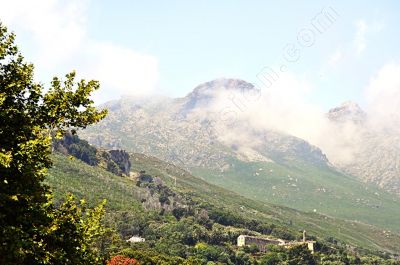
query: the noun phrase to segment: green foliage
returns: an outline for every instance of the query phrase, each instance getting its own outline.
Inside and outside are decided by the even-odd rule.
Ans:
[[[282,260],[281,254],[280,256],[279,253],[275,252],[269,252],[260,259],[260,264],[263,265],[272,265],[279,264]]]
[[[53,78],[50,89],[41,98],[43,102],[39,116],[42,123],[51,130],[58,130],[55,132],[65,132],[66,129],[71,127],[84,128],[89,125],[97,122],[101,119],[104,118],[107,112],[106,110],[99,111],[94,107],[93,102],[90,98],[91,93],[99,88],[99,82],[94,80],[86,81],[82,79],[78,82],[75,82],[75,72],[71,72],[65,76],[67,78],[63,81],[56,77]]]
[[[48,247],[53,259],[62,264],[92,264],[101,262],[100,247],[98,244],[99,240],[106,234],[107,230],[102,226],[101,221],[105,211],[104,209],[105,201],[93,209],[87,209],[85,201],[82,199],[78,205],[72,195],[68,195],[67,198],[60,207],[54,210],[52,218],[52,222],[48,228],[48,234],[52,237],[48,243]],[[61,248],[58,246],[64,246]]]
[[[54,188],[56,196],[60,197],[67,192],[73,192],[82,197],[87,197],[90,204],[97,204],[103,197],[107,198],[108,212],[106,216],[106,221],[109,226],[115,227],[123,239],[127,239],[133,235],[139,235],[147,240],[142,243],[128,244],[124,242],[119,242],[114,249],[108,252],[113,255],[122,254],[139,260],[140,264],[229,264],[264,264],[261,262],[271,262],[266,264],[285,264],[289,259],[289,249],[274,246],[270,246],[268,253],[254,253],[257,248],[236,248],[237,237],[241,234],[257,235],[257,231],[266,231],[266,234],[283,233],[294,239],[302,234],[286,228],[276,223],[271,223],[271,219],[253,219],[254,215],[248,214],[242,216],[239,211],[233,212],[235,200],[245,202],[244,198],[230,197],[227,202],[223,201],[228,194],[221,192],[218,200],[214,200],[209,196],[199,198],[197,194],[182,188],[177,184],[167,182],[168,179],[157,173],[158,177],[153,177],[155,172],[148,168],[142,173],[151,177],[152,182],[143,182],[138,185],[131,178],[115,176],[97,167],[89,166],[77,160],[69,160],[65,156],[55,155],[55,167],[51,169],[48,181]],[[323,243],[318,239],[317,250],[313,257],[318,263],[327,262],[340,262],[346,256],[351,265],[355,259],[354,254],[346,252],[346,246],[327,242]],[[161,208],[147,209],[150,200],[159,203],[160,196],[167,196],[170,203],[160,207],[167,207],[161,212]],[[223,215],[231,216],[232,226],[228,226],[218,223],[219,219],[213,216],[210,212],[217,212]],[[206,190],[212,190],[213,186],[208,185]],[[292,259],[296,258],[297,252],[293,252]],[[329,241],[338,242],[333,237]],[[201,184],[196,183],[196,187],[200,188]],[[180,211],[179,218],[174,217]],[[301,258],[303,254],[301,252],[297,254]],[[191,181],[197,181],[193,176]],[[155,165],[153,160],[150,165]]]
[[[290,247],[288,251],[287,252],[287,264],[290,265],[315,265],[316,261],[314,257],[308,249],[306,245],[297,245],[299,246]]]
[[[51,140],[53,136],[58,137],[70,127],[81,128],[98,121],[105,116],[106,110],[98,111],[93,105],[93,101],[89,99],[90,94],[99,87],[98,81],[85,81],[75,82],[75,73],[68,74],[64,81],[54,78],[48,91],[43,94],[43,86],[33,81],[33,65],[25,62],[14,43],[14,35],[7,32],[6,28],[0,24],[0,156],[0,264],[56,264],[58,259],[62,258],[65,264],[75,264],[81,256],[83,265],[91,260],[95,263],[90,249],[86,248],[83,255],[81,249],[64,249],[67,242],[57,238],[55,233],[59,231],[63,235],[70,235],[65,240],[79,240],[88,236],[71,223],[65,223],[63,217],[72,216],[72,209],[56,209],[51,202],[51,193],[48,186],[44,185],[43,181],[50,166]],[[54,253],[65,253],[64,257],[55,256]],[[93,240],[88,238],[88,244]],[[66,203],[72,203],[68,199]]]
[[[158,252],[151,249],[142,250],[126,249],[125,249],[121,251],[123,255],[137,259],[141,265],[174,265],[185,264],[185,259],[176,256],[166,255]],[[186,263],[189,264],[196,264],[195,262],[193,263]]]
[[[258,246],[254,244],[250,244],[252,245],[244,246],[243,249],[246,253],[256,254],[256,253],[260,252],[260,250]]]
[[[211,210],[209,214],[210,218],[214,220],[218,223],[224,225],[232,225],[237,223],[241,221],[239,217],[229,211],[219,208],[215,208]]]

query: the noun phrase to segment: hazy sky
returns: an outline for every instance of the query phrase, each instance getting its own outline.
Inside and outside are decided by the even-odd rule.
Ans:
[[[172,96],[184,96],[200,83],[221,77],[240,78],[253,83],[260,82],[259,72],[269,67],[278,73],[284,71],[307,83],[309,88],[304,94],[308,101],[327,109],[349,99],[363,103],[366,89],[375,75],[387,65],[400,63],[399,39],[400,33],[400,2],[396,1],[220,1],[71,1],[49,0],[37,1],[1,0],[0,19],[17,34],[17,42],[26,58],[36,64],[38,79],[46,84],[54,74],[61,75],[74,68],[84,77],[98,79],[102,82],[102,91],[97,96],[98,102],[118,98],[122,95],[133,95],[164,94]],[[326,16],[331,16],[327,27],[318,27]]]

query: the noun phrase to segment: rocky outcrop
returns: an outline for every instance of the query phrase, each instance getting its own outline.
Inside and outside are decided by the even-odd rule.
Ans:
[[[66,155],[70,155],[90,165],[94,166],[98,166],[102,167],[111,172],[117,175],[129,175],[131,166],[129,154],[123,150],[109,150],[99,149],[94,146],[89,144],[86,140],[81,139],[76,135],[70,134],[72,133],[67,133],[62,139],[54,141],[53,145],[55,151],[62,153]]]
[[[126,175],[129,175],[131,167],[131,163],[129,159],[129,155],[126,151],[122,150],[109,150],[108,152],[110,155],[111,160],[115,162],[118,166],[122,173]]]

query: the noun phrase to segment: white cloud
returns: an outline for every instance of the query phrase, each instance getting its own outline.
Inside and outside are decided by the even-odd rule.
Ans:
[[[371,78],[370,83],[366,90],[365,96],[368,104],[368,111],[371,116],[374,117],[374,122],[379,124],[382,127],[386,127],[390,125],[396,124],[398,125],[400,121],[400,64],[391,63],[382,67],[375,76]]]
[[[312,85],[303,79],[291,73],[287,72],[279,75],[271,86],[262,88],[262,93],[258,96],[238,91],[216,89],[209,92],[214,100],[210,104],[208,110],[200,109],[195,115],[206,116],[214,121],[218,139],[226,144],[234,145],[241,153],[250,154],[262,144],[255,135],[266,130],[278,131],[301,138],[322,149],[330,161],[339,164],[347,164],[353,162],[362,142],[360,142],[362,131],[359,126],[351,121],[333,122],[327,117],[326,112],[307,100],[308,96],[314,89]]]
[[[117,93],[120,95],[139,95],[137,96],[147,95],[153,92],[157,85],[158,79],[158,62],[156,58],[152,56],[139,53],[127,48],[105,43],[95,43],[87,46],[86,54],[90,54],[90,63],[84,68],[84,73],[89,76],[96,76],[103,84],[106,87],[112,88],[104,93],[103,97],[112,98]]]
[[[357,54],[360,54],[365,50],[366,46],[366,36],[365,36],[368,30],[368,26],[365,20],[358,20],[355,25],[356,25],[356,32],[354,40],[354,44],[355,50]]]
[[[74,69],[78,71],[79,76],[99,80],[102,86],[96,97],[100,101],[117,98],[123,95],[144,95],[154,92],[158,81],[158,62],[156,58],[150,55],[144,54],[111,42],[105,43],[89,37],[87,26],[89,1],[72,0],[64,2],[60,0],[44,0],[38,1],[20,0],[6,1],[0,0],[1,7],[0,16],[4,23],[17,34],[17,42],[26,58],[35,64],[37,76],[40,81],[49,81],[53,75],[62,75]]]
[[[291,73],[280,73],[279,78],[268,88],[263,88],[260,97],[250,96],[239,91],[235,92],[223,90],[218,90],[212,93],[215,99],[210,108],[211,113],[216,113],[216,117],[219,121],[218,124],[224,124],[229,125],[233,120],[237,124],[246,126],[249,122],[251,128],[259,129],[278,130],[307,140],[314,144],[320,143],[320,137],[326,137],[320,133],[327,126],[325,116],[323,111],[317,107],[307,102],[307,95],[313,90],[313,86],[301,78]],[[253,137],[247,141],[242,140],[239,142],[254,142]],[[227,114],[230,118],[225,121],[224,114]],[[220,136],[225,138],[225,134]],[[236,132],[236,136],[240,135]],[[226,130],[220,130],[226,132]]]
[[[329,65],[334,66],[335,66],[344,59],[344,56],[341,50],[337,50],[335,53],[330,56],[329,61]]]
[[[17,33],[17,41],[22,40],[29,43],[23,43],[23,47],[27,47],[34,53],[29,55],[36,63],[49,69],[64,61],[79,48],[86,36],[84,16],[81,11],[85,9],[85,2],[72,1],[67,5],[60,6],[56,1],[23,1],[17,0],[15,1],[1,1],[2,8],[0,11],[0,16],[9,28]],[[18,36],[20,32],[22,36]]]
[[[355,24],[356,30],[355,36],[353,42],[354,48],[357,55],[359,55],[364,52],[367,46],[367,35],[369,35],[373,33],[377,33],[383,30],[385,26],[384,22],[375,20],[368,24],[365,20],[361,19],[357,20]]]

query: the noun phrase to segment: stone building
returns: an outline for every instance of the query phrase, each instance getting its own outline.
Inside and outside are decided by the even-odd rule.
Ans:
[[[256,245],[260,250],[261,251],[265,252],[266,250],[266,246],[269,245],[284,245],[285,243],[283,240],[279,239],[274,239],[266,238],[256,237],[245,235],[240,235],[237,239],[237,245],[239,246],[243,246]]]
[[[302,245],[307,245],[307,248],[312,252],[310,253],[314,253],[314,248],[316,241],[310,241],[306,240],[306,231],[303,231],[303,237],[302,241],[291,241],[287,242],[281,239],[273,239],[269,238],[257,237],[245,235],[240,235],[237,239],[237,246],[245,246],[256,245],[260,250],[260,251],[264,252],[268,249],[266,249],[267,245],[278,245],[283,246],[289,248],[293,246]]]

